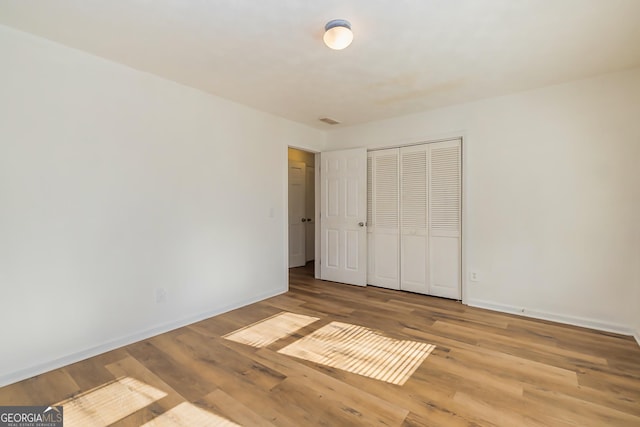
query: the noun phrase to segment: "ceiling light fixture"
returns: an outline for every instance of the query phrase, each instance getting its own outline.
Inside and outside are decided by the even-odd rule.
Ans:
[[[326,45],[330,48],[336,50],[341,50],[349,46],[353,39],[353,34],[351,30],[351,25],[348,21],[341,19],[335,19],[328,22],[325,26],[325,32],[323,39]]]

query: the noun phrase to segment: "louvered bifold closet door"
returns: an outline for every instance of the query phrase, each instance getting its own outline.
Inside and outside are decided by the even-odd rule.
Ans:
[[[429,294],[428,271],[428,220],[427,216],[428,208],[428,146],[425,144],[400,148],[400,181],[401,187],[400,220],[400,230],[401,290]]]
[[[448,298],[461,299],[460,273],[461,231],[461,140],[455,140],[429,144],[430,148],[429,211],[429,272],[430,294]]]
[[[399,149],[388,149],[368,153],[368,256],[368,284],[393,289],[400,289],[399,280],[399,186],[398,180],[399,168],[398,160]]]

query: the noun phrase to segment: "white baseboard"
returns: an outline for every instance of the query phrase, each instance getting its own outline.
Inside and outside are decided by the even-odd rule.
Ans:
[[[0,376],[0,387],[2,387],[56,369],[69,365],[106,352],[194,323],[265,299],[285,293],[288,288],[282,287],[261,294],[249,299],[243,300],[217,308],[211,311],[201,313],[178,320],[170,322],[125,336],[94,347],[81,350],[60,358],[48,361]]]
[[[468,300],[464,303],[470,306],[506,313],[519,315],[527,317],[551,321],[603,331],[616,333],[630,336],[634,336],[640,346],[640,333],[627,326],[599,321],[594,319],[559,314],[527,309],[525,308],[500,304],[479,300]]]

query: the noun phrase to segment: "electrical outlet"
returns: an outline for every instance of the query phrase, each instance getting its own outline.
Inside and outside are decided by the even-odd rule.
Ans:
[[[480,274],[476,271],[470,271],[469,274],[469,279],[474,282],[478,282],[480,280],[479,275]]]
[[[167,299],[167,294],[165,289],[163,288],[159,288],[155,289],[155,300],[157,304],[161,303],[165,303]]]

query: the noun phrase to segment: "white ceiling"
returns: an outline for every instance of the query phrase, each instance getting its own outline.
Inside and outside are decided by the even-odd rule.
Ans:
[[[328,116],[348,125],[418,112],[431,108],[469,101],[640,66],[640,0],[248,0],[0,0],[0,23],[200,89],[249,106],[322,129],[331,128],[317,119]],[[332,51],[322,44],[323,24],[336,17],[351,21],[355,37],[352,45],[344,51]]]

